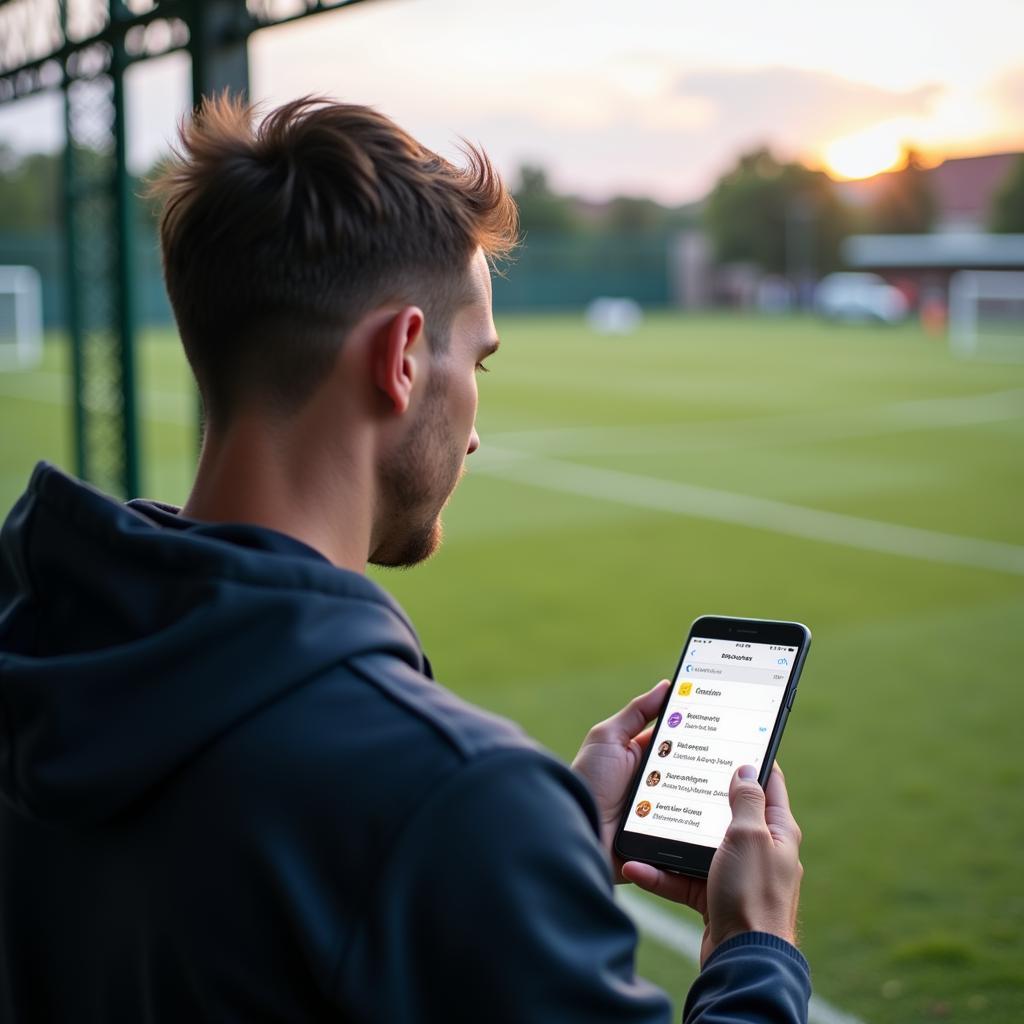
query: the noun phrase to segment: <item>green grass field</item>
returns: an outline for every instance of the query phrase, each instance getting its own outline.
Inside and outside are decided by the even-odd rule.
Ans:
[[[481,381],[480,451],[446,516],[447,542],[436,559],[416,571],[379,574],[416,620],[440,678],[458,693],[517,720],[568,759],[589,726],[672,669],[690,620],[702,612],[800,619],[813,628],[814,645],[780,756],[804,832],[803,947],[813,966],[816,991],[842,1010],[879,1024],[937,1020],[1004,1022],[1024,1020],[1024,771],[1020,737],[1024,708],[1024,367],[953,362],[940,342],[912,328],[829,328],[811,320],[663,316],[628,338],[594,337],[577,317],[499,317],[503,348]],[[37,457],[70,464],[64,352],[53,343],[39,372],[0,375],[0,501],[12,503]],[[194,446],[192,393],[177,348],[167,337],[146,339],[141,361],[146,493],[176,503],[185,497]],[[647,939],[641,949],[641,970],[681,1001],[695,967]]]

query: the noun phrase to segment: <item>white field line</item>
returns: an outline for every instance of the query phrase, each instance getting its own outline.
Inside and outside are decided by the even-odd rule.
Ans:
[[[868,551],[1024,577],[1024,546],[950,534],[863,518],[646,476],[533,456],[490,446],[475,456],[474,471],[553,491],[608,501],[631,507],[727,523]]]
[[[629,890],[623,886],[618,886],[616,893],[618,901],[634,921],[640,931],[665,947],[678,953],[694,963],[698,963],[702,936],[702,930],[663,909],[651,901]],[[822,998],[812,994],[809,1009],[809,1024],[864,1024],[861,1020],[838,1009]]]
[[[906,401],[862,409],[792,415],[749,417],[744,419],[700,420],[675,424],[648,424],[601,427],[575,427],[489,433],[488,443],[552,455],[591,454],[625,454],[706,450],[811,440],[824,441],[1024,420],[1024,388],[975,395]],[[70,376],[64,372],[32,371],[0,375],[0,396],[58,404],[70,402]],[[198,417],[180,392],[145,389],[140,394],[145,419],[179,425],[193,426]]]
[[[626,454],[677,451],[695,451],[790,442],[827,441],[1024,420],[1024,389],[1013,389],[979,395],[906,401],[853,410],[840,410],[792,415],[767,415],[738,419],[704,420],[666,424],[644,424],[614,427],[575,427],[489,433],[485,439],[490,443],[552,455],[589,454]]]

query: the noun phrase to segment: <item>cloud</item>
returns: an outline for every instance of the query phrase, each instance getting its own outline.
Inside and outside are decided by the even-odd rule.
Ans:
[[[311,90],[378,106],[427,144],[448,151],[448,142],[459,134],[483,143],[507,172],[526,160],[543,162],[561,185],[596,196],[627,189],[678,201],[701,197],[741,150],[765,142],[787,157],[812,157],[837,138],[895,116],[917,121],[936,104],[944,88],[913,76],[904,90],[841,77],[825,62],[816,70],[800,70],[785,63],[803,44],[790,33],[776,38],[766,32],[746,56],[728,29],[736,15],[718,15],[701,22],[703,35],[676,31],[685,20],[677,0],[652,0],[634,19],[617,9],[576,0],[524,0],[520,7],[535,12],[503,24],[497,48],[489,5],[469,0],[440,0],[428,5],[392,0],[390,4],[357,6],[309,22],[255,35],[251,50],[254,95],[279,101]],[[746,59],[767,59],[769,66],[736,65]],[[758,16],[758,26],[779,20],[770,13]]]
[[[823,142],[863,129],[882,120],[905,116],[927,116],[944,92],[942,85],[928,84],[906,91],[895,91],[821,72],[780,67],[751,70],[709,70],[684,73],[676,80],[672,92],[674,97],[701,101],[710,106],[714,114],[705,129],[738,140],[745,138],[772,140],[788,150],[804,151]]]
[[[581,76],[542,76],[500,108],[464,113],[463,125],[469,135],[482,138],[506,175],[525,159],[546,165],[559,185],[598,197],[616,191],[652,194],[668,202],[700,198],[743,149],[766,143],[787,158],[806,157],[836,138],[891,118],[926,116],[944,92],[939,85],[926,85],[902,93],[820,72],[769,67],[761,70],[699,70],[662,76],[655,90],[653,74],[644,91],[618,89],[617,76],[606,72],[601,78],[584,80]],[[537,81],[548,102],[537,103]]]
[[[1024,113],[1024,68],[1020,68],[1004,74],[996,80],[992,91],[996,100],[1018,123]]]
[[[736,150],[713,134],[667,127],[656,129],[634,117],[619,115],[601,124],[569,126],[532,113],[521,112],[465,118],[463,125],[467,137],[480,139],[505,176],[515,182],[517,167],[523,163],[535,163],[547,167],[556,186],[598,199],[613,194],[648,194],[670,204],[701,198],[734,155]],[[424,124],[425,135],[431,126]]]

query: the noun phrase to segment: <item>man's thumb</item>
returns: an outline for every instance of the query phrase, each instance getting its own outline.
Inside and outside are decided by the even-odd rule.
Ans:
[[[730,784],[729,799],[733,816],[733,824],[748,827],[765,828],[765,794],[758,782],[756,768],[750,765],[742,765],[735,772]]]

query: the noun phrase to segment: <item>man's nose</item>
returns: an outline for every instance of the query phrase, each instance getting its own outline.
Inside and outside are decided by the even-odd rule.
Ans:
[[[467,451],[467,455],[472,454],[480,447],[480,438],[474,425],[474,427],[471,432]]]

